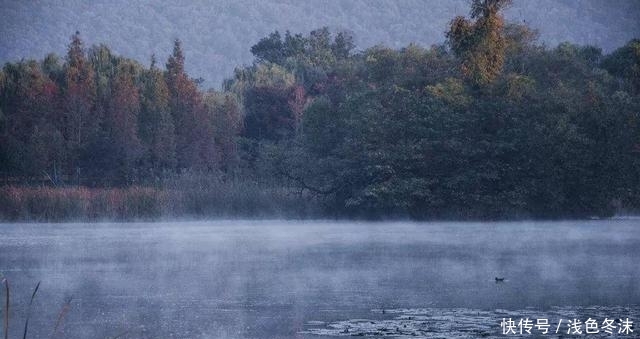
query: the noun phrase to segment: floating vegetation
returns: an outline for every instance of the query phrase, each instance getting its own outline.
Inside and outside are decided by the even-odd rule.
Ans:
[[[376,309],[372,310],[372,319],[354,319],[337,321],[324,324],[317,321],[308,321],[304,333],[323,336],[352,336],[410,338],[479,338],[534,337],[541,334],[534,328],[531,335],[525,332],[521,335],[517,326],[519,320],[527,318],[535,323],[536,319],[547,319],[551,325],[545,338],[558,338],[565,337],[569,329],[568,320],[580,319],[584,322],[588,317],[600,321],[606,318],[613,319],[628,318],[635,321],[640,320],[640,305],[605,307],[601,306],[581,307],[553,307],[545,311],[532,309],[518,310],[505,310],[499,309],[491,311],[463,308]],[[501,325],[503,318],[515,320],[517,334],[504,335]],[[611,335],[601,331],[594,336],[606,337]],[[631,334],[621,336],[628,338],[637,337],[635,331]],[[558,322],[563,319],[558,329]]]

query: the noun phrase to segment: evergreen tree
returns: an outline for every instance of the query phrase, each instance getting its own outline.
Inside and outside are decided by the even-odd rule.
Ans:
[[[176,134],[176,151],[177,165],[182,168],[212,169],[216,167],[218,155],[216,151],[211,118],[207,113],[202,101],[202,96],[195,83],[189,78],[184,69],[184,58],[180,41],[176,39],[172,55],[167,60],[166,73],[166,80],[169,91],[169,105],[175,126]]]
[[[153,169],[174,169],[176,164],[175,143],[175,130],[172,116],[169,107],[169,91],[163,73],[156,67],[154,55],[152,57],[151,67],[145,74],[143,81],[142,98],[142,107],[139,119],[139,132],[140,138],[145,147],[148,160]]]
[[[98,134],[99,125],[102,117],[96,115],[96,92],[95,73],[85,54],[79,32],[75,33],[72,37],[68,50],[65,68],[63,108],[65,113],[65,121],[64,136],[68,143],[68,148],[71,154],[69,166],[69,172],[77,175],[81,174],[78,162],[78,155],[86,149],[91,137]]]
[[[111,94],[109,97],[105,114],[104,125],[107,133],[108,139],[111,143],[111,149],[117,153],[111,156],[119,161],[112,165],[119,178],[125,182],[130,182],[135,179],[137,161],[141,154],[141,145],[138,135],[138,117],[140,110],[140,98],[138,90],[134,83],[134,75],[135,77],[134,65],[130,63],[121,63],[117,69],[111,84]]]

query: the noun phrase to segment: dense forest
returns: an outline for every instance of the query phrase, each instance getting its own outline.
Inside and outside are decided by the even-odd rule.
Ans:
[[[464,219],[592,217],[637,210],[640,203],[640,40],[635,39],[608,54],[596,47],[563,43],[550,49],[537,41],[537,32],[524,25],[506,22],[502,14],[509,0],[475,0],[468,17],[459,16],[450,21],[445,43],[426,48],[413,44],[398,49],[379,45],[357,52],[352,34],[323,28],[304,34],[275,31],[252,45],[253,65],[238,67],[220,90],[200,90],[199,81],[187,75],[181,41],[175,40],[172,53],[163,65],[152,55],[149,66],[115,54],[106,45],[85,46],[78,31],[71,38],[65,57],[49,54],[42,60],[24,60],[6,64],[0,73],[0,171],[2,179],[0,216],[6,219],[34,218],[59,219],[65,196],[80,200],[75,209],[87,208],[83,200],[99,196],[111,202],[115,195],[102,196],[94,190],[112,190],[145,200],[144,206],[152,205],[151,211],[114,214],[126,217],[154,217],[172,214],[203,215],[257,215],[262,208],[289,216],[451,218]],[[70,187],[81,187],[84,193],[73,195]],[[167,207],[182,200],[182,209]],[[37,207],[49,204],[44,213]]]

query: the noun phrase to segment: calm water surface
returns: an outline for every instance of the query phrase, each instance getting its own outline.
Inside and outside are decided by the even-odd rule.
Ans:
[[[32,312],[30,338],[50,338],[62,304],[72,296],[71,307],[60,332],[53,337],[78,338],[172,338],[318,338],[345,334],[341,327],[356,329],[359,319],[366,319],[372,327],[386,326],[410,314],[438,316],[445,327],[428,325],[442,337],[472,337],[500,332],[499,322],[506,313],[511,317],[572,314],[617,317],[638,316],[640,301],[640,220],[560,222],[438,223],[248,221],[76,224],[0,224],[0,274],[9,279],[12,293],[11,332],[15,338],[21,333],[28,299],[36,282],[42,281]],[[471,334],[460,334],[461,327],[441,319],[455,319],[472,321]],[[507,278],[504,283],[495,283],[495,276]]]

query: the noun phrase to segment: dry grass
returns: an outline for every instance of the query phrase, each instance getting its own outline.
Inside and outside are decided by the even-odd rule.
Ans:
[[[160,190],[144,187],[116,188],[102,188],[68,187],[61,188],[45,187],[25,187],[9,186],[0,188],[0,219],[4,220],[41,221],[88,220],[108,219],[113,220],[142,220],[159,218],[166,202],[166,193]]]
[[[244,178],[240,179],[228,178],[222,176],[187,173],[166,181],[165,186],[171,198],[172,206],[172,214],[176,216],[231,218],[235,217],[254,218],[304,218],[321,216],[318,201],[312,196],[301,193],[297,190],[284,186],[280,183]]]
[[[120,221],[153,220],[164,218],[230,218],[234,217],[253,218],[278,217],[293,218],[306,218],[320,215],[317,200],[312,196],[278,185],[256,181],[227,179],[213,175],[209,176],[188,174],[166,180],[161,188],[136,186],[124,188],[50,187],[0,186],[0,221],[25,221],[44,222],[113,220]]]

